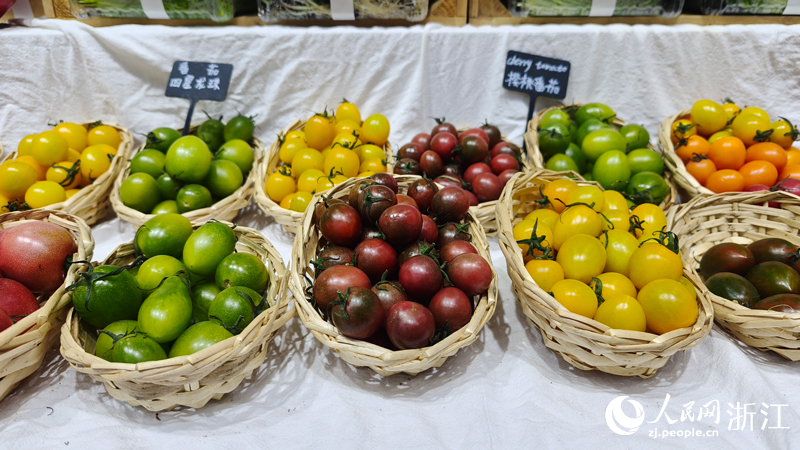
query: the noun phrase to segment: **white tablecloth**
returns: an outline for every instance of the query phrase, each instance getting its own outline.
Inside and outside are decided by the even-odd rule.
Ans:
[[[768,26],[533,26],[486,28],[445,28],[433,25],[390,29],[256,27],[252,28],[180,28],[129,26],[93,29],[71,22],[37,21],[34,28],[0,29],[0,141],[11,152],[23,136],[46,128],[48,121],[112,120],[142,134],[161,126],[181,126],[189,102],[162,96],[174,59],[234,63],[234,74],[227,102],[199,104],[195,123],[201,123],[203,111],[232,118],[236,110],[257,115],[257,135],[267,142],[292,121],[337,104],[343,97],[359,105],[363,114],[384,113],[392,124],[391,142],[398,146],[433,125],[432,117],[445,116],[458,126],[490,120],[515,142],[521,143],[528,98],[501,88],[505,55],[511,49],[569,60],[573,64],[566,101],[609,103],[625,121],[646,125],[654,141],[659,121],[699,99],[733,97],[740,105],[755,105],[797,121],[800,27]],[[500,304],[478,341],[448,360],[443,367],[416,376],[379,377],[368,369],[351,367],[309,335],[298,319],[290,322],[272,344],[266,363],[237,390],[200,410],[185,409],[157,415],[112,399],[100,384],[72,370],[54,349],[42,368],[0,404],[0,448],[361,448],[676,448],[797,448],[800,435],[800,377],[795,363],[745,347],[717,327],[696,349],[676,355],[648,381],[576,370],[543,345],[539,333],[527,323],[512,292],[503,256],[494,238],[490,244],[500,286]],[[116,246],[133,238],[133,227],[113,217],[93,227],[96,260],[102,260]],[[236,222],[262,230],[288,262],[293,238],[252,204]],[[641,404],[645,422],[631,435],[617,435],[606,422],[608,403],[621,396],[624,416],[637,417],[632,400]]]

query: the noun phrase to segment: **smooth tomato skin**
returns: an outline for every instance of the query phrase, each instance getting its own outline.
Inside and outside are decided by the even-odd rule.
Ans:
[[[328,305],[334,301],[338,295],[338,291],[345,292],[350,287],[357,287],[355,286],[370,288],[372,285],[368,276],[360,269],[346,265],[341,265],[332,267],[324,271],[317,279],[314,286],[314,297],[320,310],[324,313],[327,313]]]
[[[440,260],[449,263],[456,257],[462,254],[469,253],[477,254],[477,251],[473,245],[467,241],[461,240],[454,240],[446,245],[440,250],[439,255]]]
[[[514,157],[507,155],[499,155],[491,159],[491,168],[494,174],[499,175],[506,170],[510,170],[519,171],[519,165],[518,161]]]
[[[184,246],[189,237],[193,231],[191,223],[188,219],[179,214],[172,213],[160,215],[150,219],[142,226],[137,230],[135,239],[136,243],[144,256],[148,258],[159,255],[166,255],[178,258],[182,257]]]
[[[443,175],[438,177],[433,180],[435,183],[440,185],[444,187],[452,187],[459,188],[463,189],[462,181],[460,177],[455,175]]]
[[[357,203],[359,205],[357,209],[361,215],[362,221],[372,225],[376,224],[383,212],[390,207],[397,204],[396,196],[390,187],[379,185],[366,186],[360,193]]]
[[[484,130],[480,128],[473,128],[466,130],[458,135],[459,140],[463,139],[464,137],[473,135],[478,137],[484,140],[488,145],[490,141],[488,136]]]
[[[504,185],[496,175],[485,173],[477,175],[473,181],[472,190],[480,202],[485,202],[499,199],[501,193]]]
[[[515,157],[522,153],[519,147],[512,143],[501,141],[493,146],[490,155],[493,159],[496,155],[505,154]]]
[[[426,133],[419,133],[412,138],[412,144],[416,144],[421,146],[425,150],[429,150],[431,141],[431,135]]]
[[[0,308],[0,332],[1,332],[10,327],[14,324],[14,323],[9,314]]]
[[[357,262],[357,267],[366,273],[372,283],[376,283],[381,280],[385,272],[387,280],[393,277],[397,269],[397,253],[393,247],[385,241],[378,239],[370,239],[360,242],[353,252],[353,257]]]
[[[370,179],[379,184],[390,188],[396,197],[399,188],[396,180],[391,174],[385,173],[377,173],[370,176]]]
[[[438,229],[438,237],[436,243],[437,249],[443,249],[446,245],[455,240],[471,241],[471,236],[467,232],[461,231],[458,224],[453,223],[449,223]]]
[[[642,307],[635,297],[624,294],[615,294],[606,299],[598,308],[594,316],[595,320],[613,329],[619,329],[642,332],[646,332],[646,317]]]
[[[139,309],[137,322],[140,330],[157,342],[162,344],[173,341],[188,327],[191,320],[193,308],[191,293],[182,279],[177,276],[172,276],[164,281],[162,285],[146,298]]]
[[[234,286],[221,291],[214,299],[209,306],[208,311],[208,319],[222,326],[235,335],[240,334],[254,319],[257,312],[254,307],[258,306],[262,300],[261,294],[243,286]]]
[[[461,161],[466,164],[473,164],[484,160],[489,155],[489,149],[487,141],[482,138],[475,135],[470,135],[462,138],[459,143],[461,150],[458,154]]]
[[[54,224],[42,222],[32,222],[5,230],[0,241],[0,276],[17,281],[34,293],[45,293],[55,291],[64,281],[66,274],[64,263],[66,259],[77,251],[77,245],[68,231],[62,227]]]
[[[407,194],[416,204],[419,211],[424,214],[428,213],[435,194],[439,191],[439,187],[431,180],[423,178],[414,181],[408,188]]]
[[[378,222],[379,227],[386,237],[386,241],[396,247],[402,247],[418,240],[422,227],[422,216],[419,210],[408,205],[394,205],[384,211]]]
[[[793,253],[797,252],[799,247],[784,239],[778,238],[766,238],[754,242],[747,246],[753,255],[756,264],[769,261],[776,261],[783,262],[788,264],[792,259]]]
[[[38,310],[39,305],[34,295],[23,285],[13,280],[4,278],[0,278],[0,308],[10,316],[14,316],[18,320]]]
[[[203,276],[213,276],[220,262],[235,250],[236,237],[232,229],[224,223],[210,222],[203,225],[193,232],[186,241],[183,250],[183,262],[191,272]]]
[[[469,199],[469,201],[470,207],[474,206],[478,206],[479,202],[479,201],[476,195],[470,191],[465,191]]]
[[[434,137],[438,134],[444,132],[452,135],[457,138],[458,134],[456,127],[453,124],[446,122],[437,123],[437,126],[436,124],[429,135]]]
[[[453,151],[456,147],[458,143],[456,136],[448,132],[442,132],[432,136],[430,145],[430,149],[438,154],[443,162],[445,163],[449,162],[453,155]]]
[[[135,334],[123,338],[115,344],[111,351],[111,361],[117,363],[137,364],[138,363],[166,359],[167,355],[161,345],[153,339],[143,334]]]
[[[422,255],[417,255],[407,260],[401,267],[399,273],[399,280],[401,285],[408,296],[414,300],[427,303],[431,297],[442,288],[443,278],[440,269],[435,260],[428,256]]]
[[[602,273],[607,261],[607,253],[603,245],[597,239],[592,236],[584,234],[577,234],[567,239],[560,248],[557,257],[557,262],[563,267],[565,278],[578,280],[586,284],[590,282],[592,278]]]
[[[169,358],[188,355],[195,353],[233,336],[234,335],[220,325],[216,323],[208,321],[203,321],[189,327],[178,337],[170,349]]]
[[[633,282],[637,289],[641,289],[650,282],[660,279],[671,279],[679,282],[683,275],[683,268],[680,256],[659,243],[651,241],[644,243],[632,253],[629,262],[629,278]]]
[[[476,176],[482,173],[493,173],[493,169],[488,165],[482,162],[478,162],[469,166],[465,171],[463,176],[463,180],[471,184]]]
[[[437,329],[449,324],[451,332],[459,329],[466,325],[470,320],[472,316],[472,302],[464,292],[454,287],[448,287],[439,291],[432,299],[430,303],[429,308],[434,317]]]
[[[400,285],[398,281],[388,281],[384,282],[380,282],[372,287],[372,292],[376,294],[383,306],[384,311],[387,315],[392,306],[403,301],[409,301],[409,299]]]
[[[358,243],[362,230],[362,220],[360,215],[357,210],[346,203],[330,205],[321,215],[319,222],[319,229],[323,236],[332,244],[351,248]]]
[[[469,209],[469,198],[463,189],[455,187],[445,187],[437,192],[434,196],[430,207],[430,211],[434,216],[436,221],[440,223],[451,222],[459,222],[464,219]]]
[[[318,266],[315,262],[317,276],[329,268],[336,266],[350,264],[352,260],[353,250],[344,247],[333,245],[329,245],[322,249],[317,256]]]
[[[740,244],[732,243],[722,243],[716,245],[710,249],[701,257],[700,264],[700,273],[707,278],[717,273],[724,272],[734,273],[741,276],[745,276],[755,264],[755,258],[751,250],[747,247]]]
[[[399,349],[406,349],[421,348],[427,346],[435,332],[435,320],[433,314],[424,305],[410,301],[398,303],[390,309],[386,319],[386,330],[392,343]]]
[[[768,261],[756,265],[747,273],[746,278],[757,290],[761,298],[766,298],[774,295],[796,293],[800,292],[800,275],[791,267],[778,261]]]
[[[697,304],[690,293],[677,281],[669,279],[659,279],[645,285],[639,292],[637,298],[645,312],[647,328],[658,334],[662,334],[694,324],[698,316],[698,309]]]
[[[86,322],[98,328],[103,328],[113,322],[121,320],[129,320],[136,319],[143,299],[135,278],[130,271],[123,271],[116,275],[96,280],[93,284],[93,289],[87,303],[86,298],[88,289],[84,286],[78,286],[73,292],[72,300],[75,311]],[[116,271],[119,267],[108,265],[94,268],[95,273],[110,273]]]
[[[498,177],[503,187],[504,187],[518,171],[516,170],[511,169],[507,169],[502,172],[498,175]],[[476,205],[477,203],[477,196],[476,198]]]
[[[404,204],[409,205],[417,209],[419,209],[419,207],[415,200],[409,196],[404,194],[398,194],[396,195],[397,203],[400,204]]]
[[[477,254],[469,253],[464,253],[453,258],[446,266],[446,271],[451,283],[470,297],[481,294],[488,289],[492,281],[493,276],[491,267],[484,258]]]
[[[442,174],[444,166],[444,164],[440,156],[434,151],[429,150],[424,152],[420,159],[420,167],[425,175],[430,178],[434,178]]]
[[[422,216],[422,226],[419,239],[428,243],[434,244],[438,237],[438,228],[434,220],[428,216]]]
[[[331,310],[331,316],[334,324],[344,336],[358,339],[365,339],[376,333],[385,322],[385,313],[383,305],[378,297],[370,288],[352,287],[345,292],[346,300],[345,304],[335,302]]]

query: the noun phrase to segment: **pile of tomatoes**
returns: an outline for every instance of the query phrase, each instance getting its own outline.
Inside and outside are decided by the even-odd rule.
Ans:
[[[762,109],[753,106],[742,109],[729,100],[721,105],[711,100],[700,100],[693,105],[689,118],[683,118],[674,122],[671,128],[671,137],[677,156],[681,158],[687,170],[699,183],[715,193],[738,191],[753,191],[766,190],[787,178],[800,179],[800,151],[791,146],[798,137],[798,131],[789,120],[783,118],[771,122],[769,115]]]
[[[498,199],[506,183],[521,167],[521,150],[515,144],[503,141],[500,130],[487,122],[479,128],[471,128],[459,133],[454,126],[442,119],[436,119],[437,123],[430,133],[420,133],[413,137],[411,142],[404,145],[399,149],[397,156],[398,160],[394,170],[394,174],[424,175],[442,186],[451,186],[463,188],[469,197],[471,206]]]
[[[556,171],[570,170],[581,174],[584,179],[597,181],[606,189],[617,190],[637,204],[649,203],[660,204],[669,192],[668,185],[662,176],[664,164],[660,154],[647,148],[650,138],[648,131],[640,125],[629,124],[617,129],[612,126],[616,113],[605,104],[591,103],[580,107],[576,105],[553,109],[543,114],[537,126],[539,148],[545,160],[545,168]]]
[[[62,227],[54,224],[42,222],[30,222],[0,231],[0,331],[4,330],[14,323],[39,309],[39,304],[34,294],[50,294],[58,289],[64,282],[66,274],[65,263],[77,250],[77,245],[68,231]]]
[[[357,106],[344,99],[332,116],[327,111],[313,116],[305,123],[303,130],[292,131],[283,136],[279,151],[280,165],[266,180],[265,191],[269,197],[283,208],[298,212],[305,211],[314,193],[323,191],[354,177],[363,177],[387,171],[386,155],[383,146],[387,143],[390,131],[389,121],[381,114],[373,114],[362,121],[360,112]]]
[[[168,128],[158,128],[148,134],[146,148],[135,155],[130,161],[130,174],[123,182],[120,188],[120,199],[125,206],[146,214],[183,213],[208,207],[235,192],[242,186],[254,162],[254,154],[250,144],[253,138],[254,124],[251,118],[239,114],[224,125],[220,119],[209,118],[201,124],[196,135],[181,136],[178,131]]]
[[[50,130],[27,136],[19,144],[16,158],[0,165],[0,211],[35,209],[63,202],[70,198],[109,170],[112,160],[117,153],[121,137],[116,129],[98,122],[84,126],[73,123],[62,122]]]
[[[513,236],[522,251],[527,271],[540,288],[549,293],[569,311],[598,321],[612,328],[661,334],[694,324],[698,315],[695,289],[684,276],[676,235],[666,231],[666,218],[662,210],[651,204],[640,205],[629,212],[627,200],[618,192],[601,190],[593,186],[579,186],[570,179],[559,179],[542,186],[540,205],[513,228]]]
[[[128,266],[102,265],[88,269],[73,286],[73,305],[77,314],[85,324],[99,330],[94,355],[113,362],[136,363],[192,354],[239,333],[259,314],[271,305],[264,297],[268,289],[270,278],[266,265],[255,255],[234,252],[237,239],[231,227],[219,222],[209,222],[194,230],[189,220],[179,214],[167,213],[150,219],[137,231],[134,243],[140,257]]]
[[[700,259],[700,271],[710,292],[749,308],[775,311],[787,313],[800,313],[800,258],[800,252],[797,246],[781,238],[766,238],[752,243],[747,246],[734,243],[721,243],[709,249]]]
[[[405,194],[399,194],[397,181],[390,174],[376,174],[353,185],[346,200],[326,199],[315,206],[314,217],[324,242],[314,262],[316,276],[310,301],[347,337],[364,340],[391,349],[410,349],[428,346],[466,325],[472,317],[474,297],[484,294],[493,280],[491,267],[470,242],[469,225],[463,221],[468,214],[469,202],[466,192],[459,187],[438,188],[432,180],[425,178],[416,179]]]

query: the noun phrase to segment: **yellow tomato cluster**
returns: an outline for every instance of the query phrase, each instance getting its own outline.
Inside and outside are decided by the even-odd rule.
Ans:
[[[115,128],[105,125],[94,126],[89,131],[85,126],[64,122],[47,131],[27,136],[19,144],[16,158],[0,165],[0,211],[7,211],[11,202],[17,203],[17,209],[24,208],[23,202],[30,208],[40,208],[65,201],[109,170],[113,156],[115,155],[122,138]]]
[[[380,114],[371,115],[362,122],[360,111],[356,105],[345,101],[337,109],[334,115],[316,114],[307,121],[302,131],[293,131],[286,134],[279,150],[280,166],[266,180],[265,191],[270,198],[284,208],[299,212],[305,211],[314,193],[326,190],[353,177],[363,177],[387,170],[383,147],[387,142],[390,130],[388,120]]]
[[[514,227],[512,233],[523,254],[527,271],[540,288],[549,292],[569,311],[598,321],[612,328],[661,334],[692,325],[697,319],[696,293],[690,282],[682,276],[683,268],[675,236],[666,232],[666,217],[662,210],[651,204],[643,204],[630,211],[628,202],[619,192],[602,190],[593,186],[579,186],[570,179],[560,179],[542,186],[540,208],[533,211]]]

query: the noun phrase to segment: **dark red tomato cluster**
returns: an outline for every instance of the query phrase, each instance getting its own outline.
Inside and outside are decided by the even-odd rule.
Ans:
[[[506,183],[521,167],[521,151],[518,146],[502,140],[500,131],[496,126],[486,123],[479,128],[474,128],[458,133],[455,127],[443,119],[437,119],[437,124],[430,133],[418,133],[410,143],[403,145],[398,152],[394,173],[403,174],[424,175],[443,186],[462,188],[467,192],[471,206],[498,199]]]
[[[54,224],[42,222],[29,222],[24,224],[0,231],[0,331],[10,327],[13,323],[38,310],[39,304],[34,294],[50,294],[59,288],[64,281],[66,274],[66,259],[77,251],[76,243],[68,231],[62,227]]]
[[[470,205],[466,190],[453,187],[439,188],[431,179],[421,178],[412,183],[406,194],[399,194],[396,180],[390,174],[377,174],[355,183],[346,199],[325,199],[315,206],[315,222],[323,238],[314,265],[316,277],[311,298],[324,316],[329,318],[344,336],[364,340],[392,349],[408,349],[428,346],[467,324],[472,316],[474,298],[487,290],[492,280],[492,269],[470,242],[469,226],[464,221]]]
[[[747,246],[734,243],[721,243],[709,249],[703,256],[700,262],[700,270],[705,279],[706,287],[714,294],[753,309],[762,309],[790,313],[800,313],[800,258],[800,253],[797,246],[786,240],[779,238],[768,238],[754,242]]]

